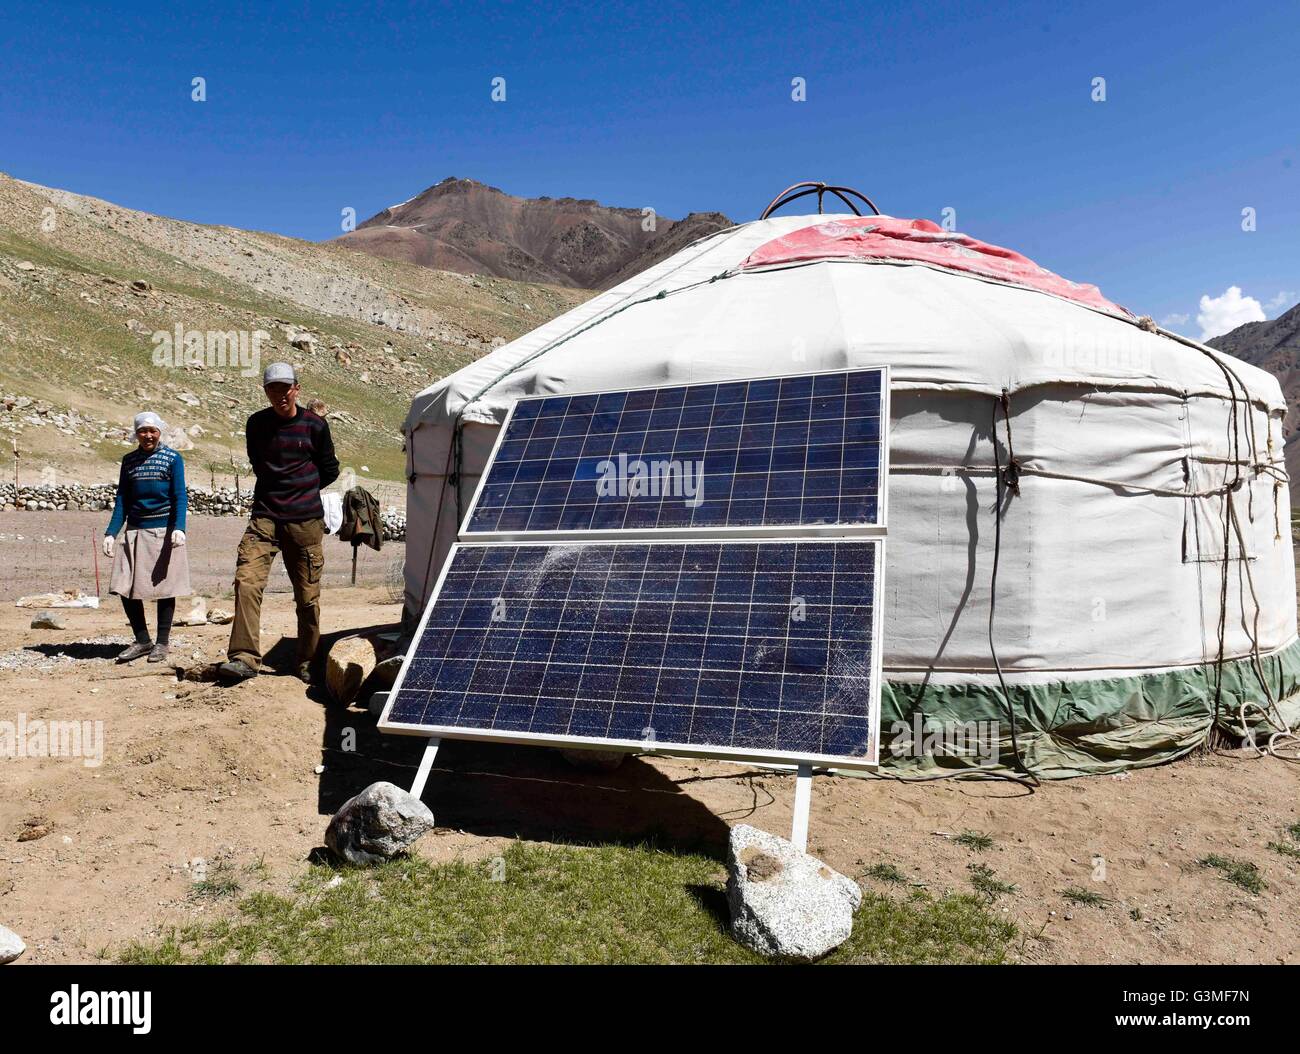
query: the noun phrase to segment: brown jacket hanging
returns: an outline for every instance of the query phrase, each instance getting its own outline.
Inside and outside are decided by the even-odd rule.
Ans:
[[[337,533],[338,539],[351,542],[354,548],[364,543],[376,551],[381,550],[383,538],[383,525],[378,501],[367,491],[359,486],[348,489],[343,498],[343,521]]]

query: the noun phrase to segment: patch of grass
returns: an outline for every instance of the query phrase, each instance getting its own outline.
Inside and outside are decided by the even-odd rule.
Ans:
[[[132,944],[116,955],[124,963],[755,963],[764,961],[728,936],[723,867],[707,856],[670,854],[650,847],[558,847],[513,842],[499,860],[433,865],[417,858],[394,861],[372,869],[311,868],[291,896],[257,892],[242,899],[230,917],[167,930],[158,942]],[[904,899],[867,893],[849,941],[824,961],[830,963],[1005,963],[1016,929],[971,895],[935,897],[917,890]],[[331,889],[329,882],[337,874],[343,880]]]
[[[216,861],[209,866],[203,879],[194,883],[189,891],[192,897],[200,899],[221,899],[234,896],[241,892],[242,888],[233,868],[228,862]]]
[[[1070,887],[1062,891],[1062,896],[1071,903],[1080,905],[1102,907],[1108,906],[1113,901],[1098,892],[1078,887]]]
[[[889,863],[877,863],[865,869],[864,876],[886,882],[900,884],[907,882],[906,877],[898,867]]]
[[[971,873],[971,882],[973,887],[991,902],[995,901],[1000,895],[1016,893],[1019,889],[1016,885],[997,878],[992,868],[982,863],[973,863],[968,865],[968,869]]]
[[[971,830],[967,830],[954,837],[953,841],[956,844],[975,851],[984,851],[993,847],[994,841],[991,836],[983,832]]]
[[[1224,879],[1252,894],[1259,894],[1267,887],[1257,865],[1252,862],[1239,860],[1212,853],[1198,861],[1200,866],[1219,870]]]
[[[1300,846],[1289,843],[1275,842],[1268,842],[1268,848],[1281,855],[1296,859],[1300,859]]]
[[[1293,841],[1300,842],[1300,820],[1287,826],[1283,830]]]

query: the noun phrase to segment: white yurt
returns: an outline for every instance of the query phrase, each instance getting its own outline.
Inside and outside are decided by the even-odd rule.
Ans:
[[[905,777],[979,767],[1059,778],[1159,763],[1192,751],[1218,730],[1273,750],[1300,718],[1300,658],[1288,489],[1283,457],[1284,395],[1270,374],[1138,318],[1090,286],[1067,281],[1015,253],[923,221],[858,214],[856,192],[809,183],[784,192],[760,219],[707,237],[418,393],[404,426],[409,480],[404,621],[411,626],[422,612],[510,405],[519,396],[674,384],[888,365],[891,370],[890,472],[882,708],[882,769]],[[846,203],[843,214],[773,215],[779,205],[811,193]],[[969,729],[994,729],[996,755],[979,757],[945,745]]]

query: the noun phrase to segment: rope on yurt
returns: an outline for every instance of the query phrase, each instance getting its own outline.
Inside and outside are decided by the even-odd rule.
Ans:
[[[1000,558],[1004,487],[1009,493],[1019,495],[1019,465],[1014,455],[1010,415],[1010,394],[1005,387],[999,398],[994,401],[991,422],[991,434],[996,472],[995,526],[994,551],[990,582],[988,637],[991,656],[1008,714],[1011,741],[1015,764],[1035,786],[1039,785],[1038,778],[1025,761],[1019,745],[1014,704],[1001,667],[994,636],[998,575]],[[1003,470],[997,435],[997,411],[1001,405],[1007,434],[1008,466]]]
[[[1214,717],[1207,735],[1207,741],[1220,724],[1222,709],[1222,685],[1226,646],[1232,534],[1230,529],[1234,520],[1233,494],[1241,484],[1240,436],[1238,426],[1238,400],[1237,385],[1242,383],[1231,368],[1204,346],[1197,346],[1199,350],[1218,365],[1228,385],[1230,400],[1229,427],[1229,451],[1232,479],[1228,479],[1228,465],[1225,465],[1222,521],[1223,551],[1220,590],[1220,606],[1217,628],[1218,646],[1215,663],[1215,704]],[[1249,402],[1249,392],[1241,385],[1247,396],[1246,411],[1248,422],[1254,424]],[[1239,538],[1239,555],[1244,564],[1248,559],[1246,549]],[[1251,635],[1252,655],[1257,654],[1258,646],[1256,637]]]
[[[1031,476],[1077,482],[1153,495],[1185,498],[1192,497],[1213,497],[1225,495],[1228,491],[1228,487],[1217,487],[1202,491],[1157,487],[1130,482],[1036,468],[1020,464],[1017,471],[1020,477]],[[950,473],[970,476],[978,473],[992,475],[997,471],[992,466],[972,465],[905,464],[894,463],[890,467],[890,472],[921,472]]]
[[[1244,699],[1238,704],[1238,716],[1243,732],[1249,732],[1246,722],[1247,709],[1257,710],[1273,731],[1265,750],[1255,749],[1258,755],[1268,754],[1286,761],[1300,761],[1299,757],[1279,753],[1279,744],[1289,742],[1300,743],[1300,736],[1289,729],[1263,669],[1259,646],[1259,616],[1262,609],[1254,583],[1244,535],[1237,515],[1234,498],[1242,483],[1239,433],[1237,422],[1237,405],[1240,398],[1244,408],[1250,457],[1249,464],[1256,476],[1269,475],[1274,481],[1274,540],[1281,540],[1279,490],[1286,475],[1274,466],[1271,422],[1268,437],[1268,461],[1260,464],[1258,440],[1249,389],[1233,368],[1209,347],[1165,330],[1158,330],[1161,334],[1200,351],[1218,365],[1228,383],[1231,406],[1230,420],[1233,478],[1229,484],[1225,470],[1224,505],[1224,555],[1220,599],[1219,648],[1216,662],[1215,715],[1214,726],[1218,724],[1221,708],[1222,674],[1226,641],[1227,606],[1231,563],[1231,537],[1237,538],[1239,557],[1255,608],[1252,624],[1245,628],[1251,644],[1252,668],[1268,703],[1267,708]],[[1248,500],[1253,503],[1253,492],[1248,490]],[[1239,385],[1242,395],[1236,393]]]
[[[1239,550],[1243,555],[1242,564],[1252,600],[1255,606],[1252,627],[1249,631],[1252,645],[1252,667],[1268,702],[1267,708],[1243,699],[1238,708],[1238,715],[1243,732],[1248,732],[1246,721],[1247,706],[1260,712],[1266,725],[1271,726],[1272,732],[1265,750],[1260,750],[1251,735],[1246,737],[1258,755],[1268,754],[1284,761],[1299,762],[1300,758],[1278,753],[1279,742],[1300,743],[1300,736],[1290,731],[1267,679],[1258,645],[1259,619],[1262,608],[1258,597],[1248,559],[1245,559],[1245,538],[1229,493],[1228,498],[1233,526],[1238,540]]]
[[[1233,477],[1230,483],[1225,470],[1223,525],[1224,553],[1221,584],[1218,652],[1216,660],[1215,715],[1212,729],[1219,724],[1222,701],[1222,676],[1226,647],[1226,631],[1231,563],[1231,540],[1235,536],[1238,546],[1238,556],[1255,609],[1251,626],[1243,625],[1251,644],[1251,665],[1267,703],[1266,707],[1242,698],[1238,705],[1237,715],[1243,732],[1259,757],[1268,754],[1286,761],[1300,761],[1300,757],[1292,757],[1278,752],[1279,743],[1300,742],[1300,736],[1291,732],[1281,712],[1264,670],[1259,645],[1259,618],[1262,608],[1254,583],[1244,533],[1239,522],[1234,499],[1242,484],[1239,431],[1237,421],[1237,406],[1239,399],[1243,403],[1251,458],[1249,463],[1257,476],[1268,473],[1274,480],[1275,510],[1275,540],[1281,539],[1277,523],[1277,489],[1282,476],[1272,463],[1272,445],[1271,424],[1269,435],[1269,463],[1261,464],[1258,460],[1258,444],[1249,390],[1233,369],[1209,348],[1173,335],[1177,339],[1198,349],[1218,365],[1228,382],[1231,406],[1229,429]],[[1249,733],[1246,718],[1247,709],[1257,710],[1272,732],[1265,750],[1260,750]],[[1241,387],[1242,397],[1237,395],[1236,387]],[[1248,490],[1248,500],[1254,497]]]

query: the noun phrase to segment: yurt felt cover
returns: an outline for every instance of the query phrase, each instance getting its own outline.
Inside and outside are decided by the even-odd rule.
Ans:
[[[904,772],[935,765],[935,758],[890,757],[887,738],[891,721],[998,721],[1002,762],[1010,764],[1007,704],[994,666],[1002,667],[1024,758],[1042,776],[1071,776],[1169,760],[1201,743],[1212,723],[1237,724],[1240,703],[1273,708],[1272,724],[1295,724],[1297,679],[1295,579],[1281,425],[1286,405],[1277,381],[1261,370],[1142,323],[1089,286],[1068,282],[1017,254],[916,221],[808,215],[757,221],[713,235],[431,386],[414,399],[405,427],[409,473],[406,611],[418,617],[489,455],[498,427],[515,397],[890,365],[892,374],[891,531],[886,619],[882,761]],[[1015,450],[1020,493],[1004,496],[1002,521],[995,523],[994,433],[1002,462]],[[995,527],[1001,528],[992,661],[988,626]],[[1247,552],[1225,523],[1228,510],[1237,516]]]

